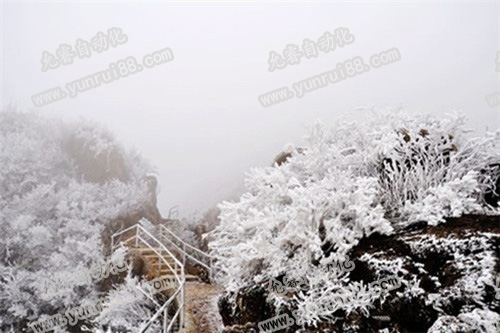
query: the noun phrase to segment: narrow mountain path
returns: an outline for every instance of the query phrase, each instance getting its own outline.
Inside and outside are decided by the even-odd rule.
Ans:
[[[183,274],[185,278],[184,291],[184,328],[179,332],[188,333],[220,333],[223,329],[222,319],[219,313],[217,301],[222,289],[216,285],[201,282],[200,271],[191,269],[189,273],[184,264],[187,258],[195,261],[210,270],[209,266],[201,263],[184,252],[189,245],[184,243],[179,237],[170,232],[168,236],[180,241],[183,245],[179,246],[171,242],[164,243],[136,224],[136,228],[113,234],[125,238],[131,254],[138,259],[141,274],[148,280],[161,277],[179,277]],[[182,294],[178,294],[172,304],[176,304],[169,311],[168,317],[173,318],[178,307],[182,302]],[[173,297],[173,290],[163,291],[165,298]],[[174,325],[174,332],[178,332],[178,321]],[[210,257],[204,252],[194,249],[205,256]],[[166,235],[159,232],[160,238]],[[169,241],[167,236],[163,240]]]
[[[216,285],[192,281],[189,282],[186,282],[185,289],[186,294],[185,298],[186,304],[186,326],[183,332],[186,333],[217,333],[221,332],[223,327],[222,320],[218,310],[217,299],[222,289]]]

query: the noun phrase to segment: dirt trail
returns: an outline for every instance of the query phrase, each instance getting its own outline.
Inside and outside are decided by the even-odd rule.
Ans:
[[[217,298],[221,290],[218,286],[199,282],[186,282],[185,288],[186,296],[186,326],[183,332],[186,333],[217,333],[221,332],[223,327],[222,320],[218,311]]]

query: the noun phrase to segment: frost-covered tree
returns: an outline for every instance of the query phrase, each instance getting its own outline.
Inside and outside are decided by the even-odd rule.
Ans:
[[[92,263],[105,259],[101,234],[112,220],[136,212],[148,200],[148,190],[144,178],[149,169],[136,155],[126,152],[105,129],[88,122],[68,125],[29,113],[2,111],[0,115],[0,225],[2,236],[0,240],[0,332],[21,332],[29,322],[64,311],[83,302],[96,300],[100,293],[95,284],[79,286],[62,291],[56,295],[47,295],[43,280],[89,268]]]
[[[329,131],[319,124],[313,128],[304,145],[299,148],[287,147],[289,157],[271,167],[252,169],[246,180],[247,192],[236,202],[225,202],[220,205],[220,224],[210,235],[210,249],[218,259],[216,268],[219,282],[231,293],[246,287],[256,285],[267,286],[270,280],[286,276],[293,279],[307,278],[307,287],[293,297],[270,295],[276,306],[292,305],[300,310],[299,317],[308,324],[313,324],[332,315],[319,309],[339,295],[353,300],[343,307],[344,311],[367,310],[375,299],[361,282],[349,282],[348,274],[337,276],[323,269],[324,265],[344,257],[361,239],[374,233],[391,234],[395,230],[423,220],[431,224],[443,222],[446,217],[457,216],[467,213],[499,213],[498,207],[484,204],[484,193],[496,191],[495,165],[500,162],[499,132],[474,139],[467,134],[464,117],[455,114],[441,119],[425,116],[411,116],[395,112],[384,112],[362,123],[340,122]],[[387,271],[396,274],[402,267],[387,267]]]

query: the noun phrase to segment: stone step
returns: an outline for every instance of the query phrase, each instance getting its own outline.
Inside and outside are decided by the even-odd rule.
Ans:
[[[152,268],[157,269],[160,267],[161,269],[165,269],[172,270],[180,271],[182,270],[180,266],[169,262],[167,266],[166,262],[155,260],[156,261],[146,260],[147,264]]]
[[[217,323],[211,318],[218,318],[218,310],[216,301],[213,295],[207,298],[206,292],[214,293],[211,286],[201,282],[201,278],[195,275],[188,274],[180,269],[172,255],[181,263],[183,262],[183,255],[175,248],[164,242],[166,248],[160,247],[152,241],[150,244],[155,246],[154,250],[139,243],[137,247],[134,239],[133,239],[126,243],[129,249],[130,253],[141,258],[144,264],[144,273],[146,279],[151,280],[161,277],[166,277],[175,281],[178,288],[176,275],[180,279],[183,273],[185,278],[186,316],[186,326],[180,329],[177,320],[173,328],[175,332],[189,333],[204,332],[218,332],[222,324],[221,319],[217,319]],[[131,231],[121,238],[128,239],[134,235],[136,231]],[[170,296],[171,291],[164,291],[166,297]],[[156,237],[161,241],[161,237]],[[194,258],[199,258],[195,254]]]
[[[186,274],[185,276],[186,282],[200,282],[200,280],[197,276],[189,274]],[[155,277],[167,277],[172,279],[176,281],[175,275],[171,274],[171,272],[164,272]],[[178,274],[179,276],[179,278],[181,278],[180,274]]]
[[[139,253],[139,254],[143,259],[148,261],[149,262],[158,262],[159,260],[158,254],[147,254]],[[169,255],[165,253],[162,253],[161,255],[163,259],[172,265],[175,265],[175,260]],[[179,262],[181,262],[180,259]]]
[[[173,270],[170,269],[164,265],[161,267],[159,272],[162,274],[168,273],[169,272],[173,272]],[[175,271],[177,274],[181,274],[182,270],[178,268]],[[157,272],[158,270],[158,266],[154,267],[153,267]],[[186,275],[189,273],[185,272]]]
[[[130,247],[130,251],[133,253],[139,254],[143,260],[147,262],[148,266],[159,276],[174,276],[172,270],[166,266],[165,262],[161,261],[160,270],[158,270],[158,263],[159,261],[158,254],[151,249],[146,247]],[[176,266],[174,259],[164,250],[160,248],[155,248],[162,256],[175,271],[179,275],[181,275],[182,271],[178,265]],[[199,279],[196,275],[185,274],[186,281],[199,281]]]
[[[168,274],[172,274],[173,272],[173,271],[166,267],[160,267],[162,268],[158,271],[157,267],[156,266],[155,271],[156,271],[160,273],[160,275]],[[178,275],[182,274],[182,270],[178,269],[174,272],[178,274]],[[186,275],[186,272],[185,273]]]
[[[198,277],[194,275],[186,274],[185,276],[186,282],[198,281],[198,282],[200,281]],[[172,275],[172,277],[176,277],[174,276]],[[169,276],[168,274],[167,276]]]
[[[159,261],[160,263],[161,261],[162,265],[166,265],[165,262],[166,262],[173,267],[177,265],[174,259],[168,255],[164,254],[162,254],[162,258],[160,259],[157,254],[140,254],[141,258],[151,264],[155,264],[157,265]],[[178,263],[177,266],[181,266]]]
[[[138,254],[142,257],[148,260],[158,260],[158,254],[148,248],[134,248],[130,251]],[[173,258],[166,251],[160,252],[162,251],[158,251],[159,253],[164,259],[170,263],[174,263],[175,262]]]
[[[156,254],[141,254],[141,258],[142,257],[149,261],[158,261],[158,255]],[[175,263],[174,259],[169,255],[167,254],[163,254],[162,252],[162,257],[167,261],[170,263]]]
[[[149,248],[144,248],[138,247],[140,248],[132,247],[130,248],[131,252],[137,252],[143,254],[156,254],[155,250],[156,251],[162,254],[166,253],[166,251],[162,248],[156,248],[153,250]]]

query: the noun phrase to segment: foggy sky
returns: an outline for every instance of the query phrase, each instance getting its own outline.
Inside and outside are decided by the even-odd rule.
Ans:
[[[158,205],[164,216],[173,205],[179,205],[181,215],[209,208],[217,202],[232,197],[241,190],[244,173],[252,167],[270,165],[275,155],[289,142],[299,142],[309,126],[319,119],[328,124],[341,115],[360,120],[366,115],[358,106],[404,107],[408,112],[442,114],[454,109],[461,110],[469,116],[471,125],[479,134],[500,126],[499,107],[493,108],[485,102],[485,96],[499,90],[495,61],[498,44],[498,5],[494,3],[343,3],[339,2],[301,3],[142,3],[55,2],[31,3],[8,2],[2,4],[1,89],[1,105],[14,104],[20,109],[71,120],[83,117],[105,124],[126,146],[135,147],[156,166],[161,190]],[[371,55],[395,47],[400,50],[402,57],[400,61],[291,100],[265,108],[260,105],[257,96],[334,68],[337,63],[359,55],[366,59]],[[141,60],[144,55],[167,47],[173,51],[174,60],[64,100],[38,108],[31,101],[32,95],[105,69],[111,62],[130,56]],[[301,45],[305,37],[315,41],[326,31],[332,32],[339,27],[347,27],[355,37],[355,43],[311,59],[302,58],[300,64],[269,72],[267,62],[270,50],[281,53],[287,44]],[[53,53],[63,43],[73,45],[78,38],[89,40],[99,31],[105,32],[112,27],[120,27],[128,37],[127,43],[84,59],[75,59],[73,64],[42,72],[40,61],[44,50]]]

